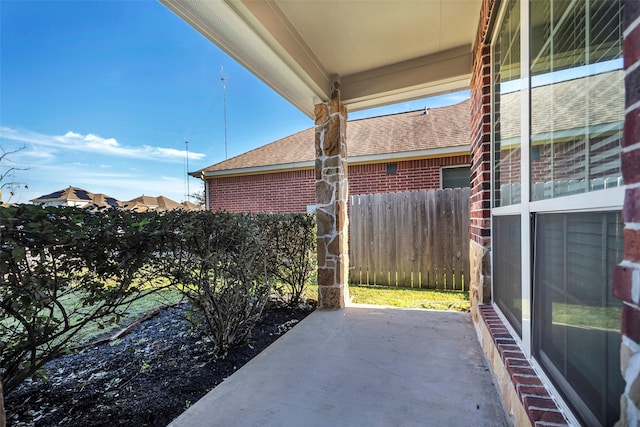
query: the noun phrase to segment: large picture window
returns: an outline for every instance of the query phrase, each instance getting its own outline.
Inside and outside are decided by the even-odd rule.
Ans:
[[[621,138],[624,115],[624,72],[622,68],[622,0],[503,0],[493,25],[491,38],[492,160],[492,295],[495,306],[519,336],[522,349],[544,372],[543,379],[554,395],[571,409],[578,423],[591,426],[613,425],[618,419],[622,379],[619,372],[620,324],[620,302],[611,297],[611,271],[621,258],[622,230],[620,215],[624,190],[620,164]]]

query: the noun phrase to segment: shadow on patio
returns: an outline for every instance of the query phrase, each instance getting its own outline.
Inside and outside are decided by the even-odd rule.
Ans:
[[[487,364],[480,347],[469,314],[462,313],[398,309],[375,306],[353,305],[343,310],[333,311],[318,310],[308,317],[204,397],[171,423],[170,427],[217,426],[502,426],[508,424]]]

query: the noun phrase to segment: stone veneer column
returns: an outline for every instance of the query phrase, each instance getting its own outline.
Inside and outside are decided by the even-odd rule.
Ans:
[[[490,229],[490,218],[491,208],[490,204],[491,142],[490,48],[487,31],[495,0],[484,0],[482,4],[480,21],[474,47],[472,76],[470,84],[471,94],[471,189],[470,210],[471,216],[470,233],[471,237],[470,246],[470,270],[471,274],[469,288],[470,292],[471,312],[475,322],[483,321],[479,315],[479,305],[491,303]]]
[[[624,247],[623,260],[614,270],[612,287],[613,295],[623,300],[621,323],[622,344],[620,352],[621,372],[626,384],[624,393],[621,397],[621,417],[616,426],[632,426],[636,427],[640,425],[640,3],[636,0],[629,0],[624,3],[623,42],[623,49],[625,76],[625,117],[622,140],[621,167],[626,189],[623,211],[624,231]]]
[[[348,200],[347,159],[346,134],[347,110],[340,100],[340,82],[332,82],[330,102],[315,105],[316,191],[318,281],[319,307],[329,309],[343,308],[348,298],[348,219],[347,214]]]

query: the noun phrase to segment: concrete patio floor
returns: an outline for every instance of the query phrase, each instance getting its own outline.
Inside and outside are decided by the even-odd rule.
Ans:
[[[338,311],[317,310],[201,399],[170,424],[171,427],[234,426],[503,426],[509,425],[476,336],[469,314],[463,313],[400,309],[354,305]]]

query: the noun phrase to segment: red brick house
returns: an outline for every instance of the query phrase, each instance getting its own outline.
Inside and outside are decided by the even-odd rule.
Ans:
[[[635,0],[472,0],[408,2],[290,2],[282,0],[231,3],[162,1],[169,7],[304,112],[315,119],[315,177],[318,226],[319,300],[322,308],[342,308],[348,299],[348,223],[346,212],[350,184],[347,155],[351,148],[346,112],[470,87],[471,201],[471,315],[513,425],[611,425],[640,426],[640,3]],[[618,116],[603,124],[593,120],[608,114]],[[578,91],[568,90],[568,82],[581,87]],[[572,117],[572,123],[558,122],[560,117]]]
[[[468,186],[470,161],[468,140],[469,130],[469,100],[454,105],[349,121],[348,125],[351,142],[348,155],[349,194],[367,194],[462,186]],[[194,177],[202,178],[205,183],[205,193],[209,209],[236,212],[304,212],[315,207],[315,164],[314,129],[310,128],[222,162],[192,173]]]

